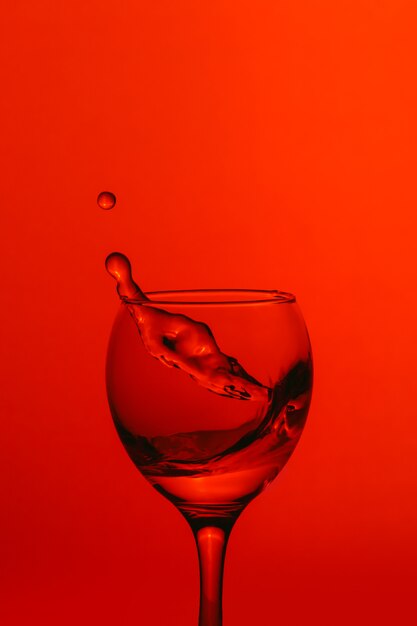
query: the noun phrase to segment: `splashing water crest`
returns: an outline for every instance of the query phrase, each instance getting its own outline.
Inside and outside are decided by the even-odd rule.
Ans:
[[[117,292],[121,300],[133,299],[140,301],[148,301],[147,297],[135,282],[132,275],[131,265],[129,259],[121,253],[117,252],[113,252],[107,256],[105,263],[106,268],[109,273],[117,282]]]
[[[263,385],[245,371],[236,359],[221,352],[209,327],[182,314],[174,314],[149,305],[150,301],[133,279],[130,260],[124,255],[115,251],[106,258],[106,269],[117,282],[117,291],[120,299],[126,303],[135,322],[144,345],[148,352],[166,366],[178,368],[186,373],[196,382],[212,392],[232,398],[243,400],[268,401],[272,390]]]

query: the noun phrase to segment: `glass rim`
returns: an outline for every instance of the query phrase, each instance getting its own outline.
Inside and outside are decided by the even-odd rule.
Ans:
[[[149,300],[144,300],[132,298],[124,298],[123,301],[126,304],[185,306],[227,306],[263,304],[288,304],[297,302],[294,294],[288,292],[277,290],[241,289],[185,289],[183,290],[162,290],[145,292],[145,295],[149,297]],[[192,298],[192,294],[198,294],[203,297],[197,300]],[[210,294],[217,297],[213,299],[208,298]],[[167,298],[167,296],[174,296],[174,299]],[[185,299],[180,298],[185,295]]]

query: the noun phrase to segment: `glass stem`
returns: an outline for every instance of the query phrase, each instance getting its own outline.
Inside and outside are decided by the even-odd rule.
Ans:
[[[218,527],[212,526],[206,526],[194,531],[194,535],[196,540],[198,550],[200,570],[200,601],[199,626],[222,626],[222,596],[223,574],[224,563],[227,541],[230,533]]]

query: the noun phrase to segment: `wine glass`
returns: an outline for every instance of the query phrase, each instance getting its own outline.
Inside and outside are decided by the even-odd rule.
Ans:
[[[108,348],[106,375],[109,405],[118,434],[130,458],[147,480],[177,507],[190,525],[197,544],[200,568],[200,605],[199,626],[222,626],[222,584],[224,557],[228,538],[236,520],[248,503],[276,477],[294,450],[304,426],[310,402],[312,383],[311,349],[307,330],[294,296],[285,292],[258,290],[196,290],[143,293],[138,288],[130,298],[118,288],[122,302],[113,325]],[[120,273],[114,272],[120,286]]]

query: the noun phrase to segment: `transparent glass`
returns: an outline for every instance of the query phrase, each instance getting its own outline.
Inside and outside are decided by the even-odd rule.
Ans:
[[[310,341],[302,315],[293,295],[276,291],[222,290],[155,292],[147,294],[148,300],[124,300],[116,317],[109,342],[106,373],[109,404],[117,431],[130,458],[149,482],[178,508],[190,525],[195,537],[199,554],[201,589],[199,626],[220,626],[222,622],[221,602],[223,566],[227,541],[234,523],[246,505],[276,477],[294,450],[304,426],[310,402],[312,385],[312,365]]]

